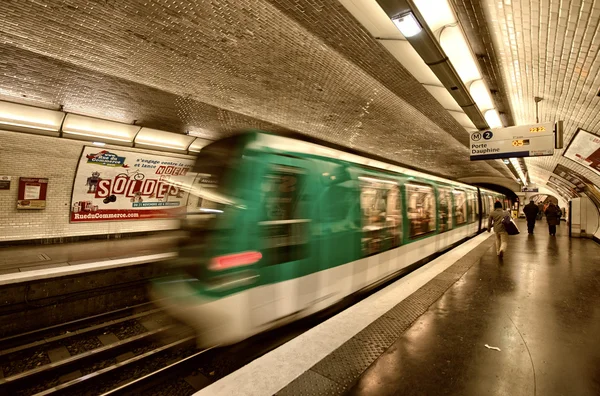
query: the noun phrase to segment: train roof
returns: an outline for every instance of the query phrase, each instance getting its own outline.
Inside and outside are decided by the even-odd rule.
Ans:
[[[341,146],[297,133],[292,133],[288,132],[280,133],[266,132],[258,130],[251,130],[241,134],[254,134],[256,138],[247,143],[249,148],[258,148],[263,149],[268,148],[275,149],[287,152],[311,154],[316,155],[343,160],[357,164],[426,179],[443,183],[448,184],[458,185],[469,188],[477,188],[471,185],[427,172],[410,167],[391,160],[357,150]]]

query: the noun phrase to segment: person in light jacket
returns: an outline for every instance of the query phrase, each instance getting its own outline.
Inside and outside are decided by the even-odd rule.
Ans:
[[[498,201],[494,203],[494,211],[491,212],[488,221],[488,232],[491,232],[492,226],[493,225],[495,236],[495,243],[497,255],[502,258],[507,248],[508,238],[508,234],[502,222],[504,218],[507,214],[502,208],[502,203]]]
[[[559,209],[554,203],[550,202],[550,203],[545,211],[546,218],[548,225],[549,229],[549,233],[552,237],[556,235],[556,227],[559,223],[560,219],[559,214]]]

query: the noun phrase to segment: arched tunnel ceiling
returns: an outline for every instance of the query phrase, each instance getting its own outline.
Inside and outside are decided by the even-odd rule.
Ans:
[[[536,122],[535,96],[543,98],[539,105],[539,122],[565,120],[564,145],[565,149],[577,130],[581,128],[595,134],[600,134],[600,85],[598,52],[600,45],[599,29],[600,25],[600,1],[576,0],[498,1],[494,0],[451,0],[478,58],[480,65],[486,72],[489,85],[499,90],[494,99],[498,102],[509,102],[511,118],[517,126]],[[525,159],[532,181],[542,185],[547,183],[549,177],[556,177],[554,171],[558,164],[567,167],[600,187],[600,175],[562,156],[564,149],[556,150],[553,156]],[[557,190],[548,185],[557,194]]]
[[[496,161],[471,163],[468,159],[468,134],[415,79],[379,44],[371,37],[337,0],[254,0],[250,1],[214,0],[180,1],[168,0],[3,0],[0,12],[0,99],[48,107],[64,106],[65,111],[125,122],[137,121],[139,125],[179,132],[202,129],[210,139],[224,136],[234,128],[250,126],[268,129],[282,127],[380,155],[428,171],[454,178],[479,177],[511,178],[508,170]]]

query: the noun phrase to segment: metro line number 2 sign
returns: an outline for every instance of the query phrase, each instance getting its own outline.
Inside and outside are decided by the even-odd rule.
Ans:
[[[470,160],[481,160],[500,159],[512,157],[525,157],[553,155],[555,143],[554,136],[554,123],[539,124],[496,129],[483,131],[478,131],[470,133]]]

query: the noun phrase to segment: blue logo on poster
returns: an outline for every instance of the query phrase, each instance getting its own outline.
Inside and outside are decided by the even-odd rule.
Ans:
[[[483,137],[485,140],[489,140],[493,137],[493,133],[491,131],[487,131],[483,133]]]
[[[90,154],[86,155],[87,161],[89,163],[112,167],[123,167],[127,168],[128,166],[124,164],[126,157],[120,157],[115,154],[109,152],[105,150],[102,151],[95,154]]]

